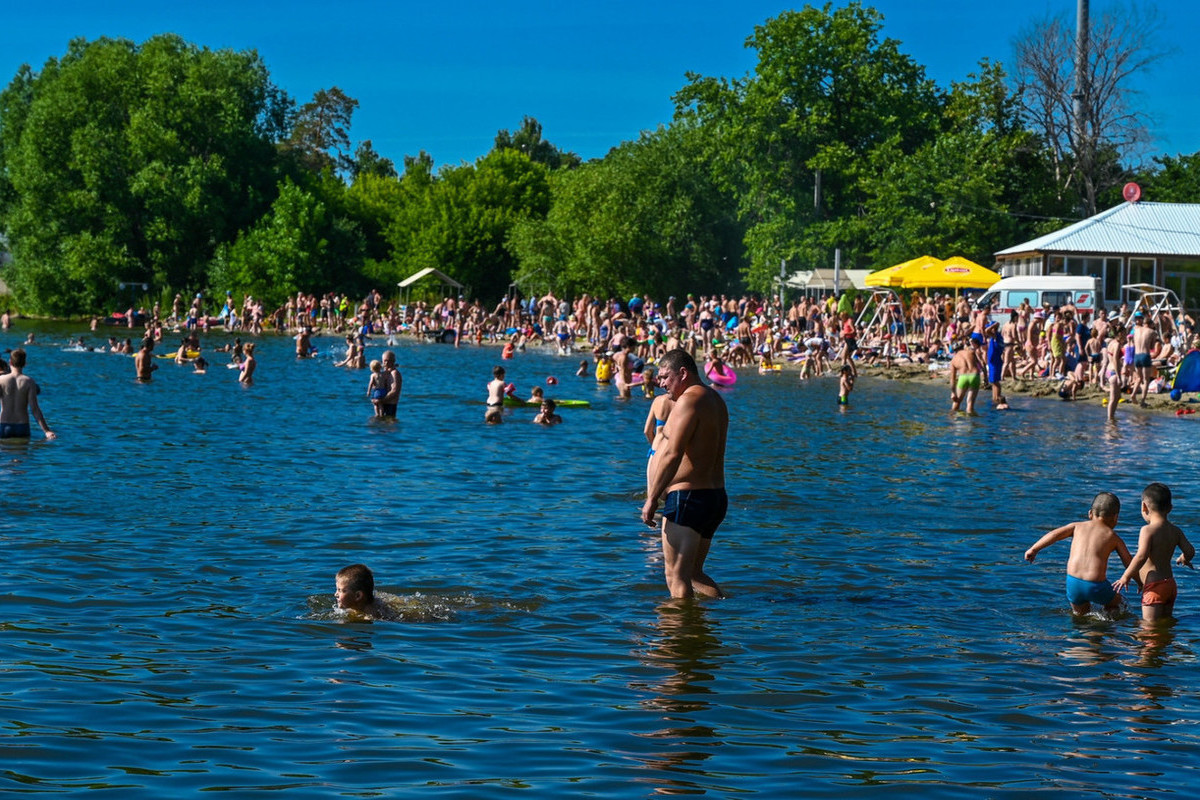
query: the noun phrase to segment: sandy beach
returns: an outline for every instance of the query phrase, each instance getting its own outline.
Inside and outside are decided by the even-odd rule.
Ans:
[[[1006,379],[1002,385],[1005,396],[1024,396],[1042,398],[1057,402],[1087,404],[1101,406],[1107,402],[1107,390],[1102,390],[1091,383],[1079,388],[1073,401],[1064,400],[1058,396],[1059,380],[1043,379],[1021,379],[1015,381]],[[915,382],[936,382],[944,384],[949,392],[948,365],[932,370],[928,364],[898,363],[891,366],[874,366],[858,365],[859,374],[885,379]],[[1126,399],[1122,401],[1119,411],[1123,413],[1150,413],[1174,415],[1181,409],[1189,413],[1178,415],[1185,419],[1199,416],[1189,412],[1200,407],[1196,394],[1184,394],[1179,401],[1173,401],[1167,393],[1149,393],[1146,399],[1146,407],[1141,407]],[[988,410],[991,402],[991,391],[989,386],[980,390],[978,405],[980,410]],[[792,364],[785,368],[796,369]]]

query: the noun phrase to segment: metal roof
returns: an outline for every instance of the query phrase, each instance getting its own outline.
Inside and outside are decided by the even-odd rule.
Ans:
[[[1027,242],[996,252],[996,257],[1033,252],[1075,253],[1129,255],[1189,256],[1200,257],[1200,204],[1137,202],[1118,205],[1089,218]]]

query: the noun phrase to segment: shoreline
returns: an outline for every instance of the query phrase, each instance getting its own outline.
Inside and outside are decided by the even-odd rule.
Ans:
[[[1005,396],[1019,396],[1104,407],[1109,393],[1092,384],[1083,385],[1078,389],[1074,400],[1064,400],[1058,396],[1059,379],[1028,379],[1006,380],[1002,382],[1002,391]],[[941,383],[949,393],[948,367],[931,370],[928,364],[905,363],[889,366],[859,366],[859,374],[884,379],[918,383],[923,382]],[[1168,393],[1151,393],[1146,396],[1146,406],[1142,407],[1130,401],[1127,396],[1123,397],[1118,412],[1137,412],[1162,415],[1176,415],[1176,411],[1193,409],[1200,412],[1200,402],[1196,393],[1184,394],[1179,401],[1173,401]],[[980,411],[988,409],[991,403],[990,387],[980,388],[977,406]],[[1178,416],[1188,418],[1196,415],[1187,413]]]

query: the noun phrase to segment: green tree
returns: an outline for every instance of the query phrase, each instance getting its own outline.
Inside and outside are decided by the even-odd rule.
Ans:
[[[404,195],[400,179],[394,175],[388,176],[369,171],[360,173],[345,193],[345,202],[348,216],[356,221],[363,232],[367,258],[374,262],[391,262],[392,249],[386,235],[404,201]],[[372,271],[378,272],[378,265],[370,267]]]
[[[600,296],[623,296],[643,292],[663,296],[701,287],[720,290],[737,282],[741,232],[734,219],[733,205],[716,189],[701,156],[702,131],[681,122],[669,129],[662,129],[614,149],[601,161],[588,163],[575,170],[552,174],[551,209],[545,219],[530,218],[516,225],[509,244],[521,263],[516,279],[525,291],[538,293],[549,290],[568,296],[585,292]]]
[[[355,151],[351,171],[352,178],[356,179],[364,175],[372,175],[393,178],[398,177],[393,161],[382,156],[375,151],[370,140],[364,140]]]
[[[1189,155],[1155,157],[1154,161],[1156,167],[1140,178],[1145,199],[1157,202],[1192,203],[1200,202],[1200,152]]]
[[[707,131],[715,179],[736,197],[739,217],[746,226],[747,280],[752,289],[767,290],[783,258],[798,264],[823,265],[831,261],[833,247],[842,245],[853,259],[856,243],[847,237],[867,195],[862,184],[878,148],[884,147],[907,156],[932,136],[938,120],[939,95],[918,64],[900,52],[897,41],[880,38],[882,16],[854,1],[843,8],[805,6],[801,11],[788,11],[758,27],[745,44],[759,53],[754,74],[737,80],[689,75],[690,83],[676,95],[677,118],[694,120]]]
[[[988,265],[996,249],[1035,235],[1031,217],[1054,202],[1054,191],[1038,139],[1022,127],[1015,97],[1007,89],[1005,72],[999,65],[984,61],[968,81],[953,84],[941,115],[942,123],[937,135],[906,157],[895,144],[877,149],[863,185],[869,197],[851,235],[870,244],[871,267],[883,267],[927,253],[943,257],[959,254]]]
[[[388,232],[397,265],[406,274],[427,267],[436,267],[469,287],[477,297],[498,297],[506,291],[517,263],[505,245],[513,225],[524,218],[544,216],[549,206],[548,169],[517,150],[494,150],[474,163],[444,168],[431,180],[426,162],[406,160],[407,171],[401,183],[405,198]]]
[[[124,40],[74,41],[61,61],[50,60],[36,77],[23,70],[6,91],[6,100],[22,111],[4,122],[0,142],[7,177],[5,223],[15,258],[5,277],[19,299],[35,311],[63,314],[91,311],[116,297],[118,281],[129,280],[181,287],[206,285],[206,268],[216,247],[259,216],[274,196],[274,149],[270,136],[278,119],[279,93],[271,87],[266,69],[255,53],[200,49],[170,35],[154,37],[140,46]],[[69,262],[93,247],[108,269],[69,269]]]
[[[359,104],[358,100],[348,96],[339,88],[335,86],[329,89],[318,90],[311,101],[301,106],[295,115],[291,133],[285,145],[287,151],[295,156],[308,171],[318,172],[327,168],[352,173],[357,165],[350,151],[350,130],[352,117]]]
[[[561,151],[547,140],[543,139],[541,123],[531,116],[524,116],[520,126],[514,134],[502,128],[497,134],[494,141],[494,150],[510,149],[522,152],[535,162],[542,164],[552,170],[577,167],[582,161],[576,153]]]
[[[285,179],[280,185],[278,195],[269,212],[231,244],[222,246],[215,257],[212,270],[212,284],[215,289],[250,293],[272,304],[279,304],[296,291],[321,292],[334,285],[345,285],[349,276],[345,270],[347,244],[355,235],[353,227],[336,217],[315,193]]]

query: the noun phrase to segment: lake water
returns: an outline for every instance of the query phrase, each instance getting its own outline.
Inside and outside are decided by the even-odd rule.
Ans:
[[[573,374],[579,360],[528,351],[507,364],[520,391],[558,376],[550,396],[592,400],[553,429],[531,425],[532,410],[508,410],[504,426],[482,425],[484,389],[499,350],[404,343],[396,348],[405,383],[399,422],[376,425],[365,397],[367,373],[334,369],[330,353],[298,363],[286,338],[263,338],[257,385],[245,389],[218,363],[203,377],[165,360],[151,385],[136,384],[130,357],[63,350],[75,327],[22,325],[0,336],[0,349],[38,333],[27,371],[43,385],[42,405],[60,440],[1,446],[0,793],[159,799],[220,790],[239,797],[286,791],[289,797],[508,797],[520,789],[537,796],[640,798],[660,794],[779,797],[1193,797],[1199,783],[1200,703],[1195,682],[1200,635],[1200,580],[1184,569],[1175,625],[1142,633],[1135,603],[1120,620],[1072,619],[1062,594],[1067,542],[1026,565],[1021,554],[1046,529],[1084,516],[1095,491],[1114,490],[1124,503],[1119,532],[1134,545],[1141,487],[1161,479],[1176,491],[1176,521],[1195,535],[1197,430],[1189,419],[1127,415],[1108,429],[1102,407],[1014,397],[1012,413],[951,418],[944,387],[861,379],[847,410],[838,409],[833,378],[799,384],[793,375],[745,375],[725,394],[731,413],[728,474],[731,508],[708,563],[729,599],[667,604],[656,537],[639,523],[648,401],[617,402],[614,390]],[[334,571],[359,560],[374,568],[378,586],[403,598],[405,622],[347,623],[332,612]]]

